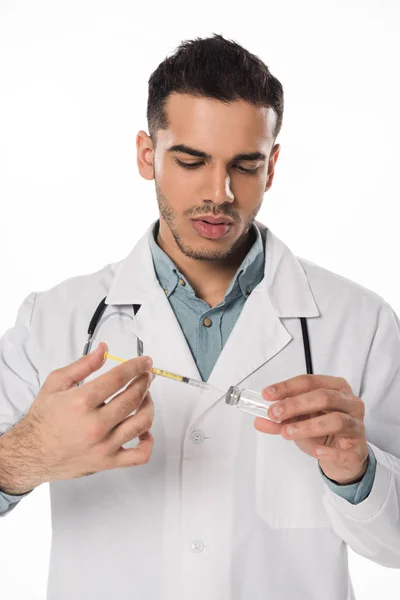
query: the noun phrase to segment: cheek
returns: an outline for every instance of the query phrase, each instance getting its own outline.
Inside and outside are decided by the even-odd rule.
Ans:
[[[252,211],[261,204],[265,190],[266,183],[265,178],[256,177],[252,178],[249,176],[245,179],[244,177],[239,180],[233,180],[232,183],[231,188],[239,206],[248,211]]]
[[[188,208],[191,208],[195,202],[194,198],[196,198],[195,192],[195,187],[189,178],[180,177],[176,170],[169,168],[159,169],[157,173],[157,184],[159,189],[167,202],[174,211],[178,211],[178,213]]]
[[[177,170],[173,164],[168,160],[156,162],[156,176],[159,183],[165,190],[166,192],[169,191],[175,192],[178,187],[179,189],[179,183],[182,178]]]
[[[163,184],[165,193],[171,202],[180,202],[185,196],[189,189],[187,182],[184,183],[180,180],[172,176],[166,176],[163,181]]]

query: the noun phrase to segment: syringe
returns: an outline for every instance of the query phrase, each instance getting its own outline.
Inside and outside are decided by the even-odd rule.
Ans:
[[[261,392],[254,391],[249,389],[241,389],[233,385],[225,392],[205,382],[179,375],[163,370],[156,368],[152,368],[149,372],[174,380],[185,383],[204,390],[215,390],[225,397],[225,403],[247,413],[264,418],[264,419],[271,420],[268,413],[269,407],[273,401],[268,401],[263,398]],[[126,362],[126,360],[109,354],[107,351],[103,356],[120,362]]]
[[[205,390],[214,390],[224,394],[224,392],[216,387],[211,385],[206,382],[201,381],[188,377],[180,375],[167,371],[153,367],[149,371],[155,374],[170,379],[191,385],[198,388]],[[112,355],[105,351],[104,357],[120,362],[126,362],[126,359],[125,359]]]

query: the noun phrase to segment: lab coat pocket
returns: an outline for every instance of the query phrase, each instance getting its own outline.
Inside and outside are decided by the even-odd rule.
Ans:
[[[256,458],[256,512],[272,529],[287,528],[306,528],[329,527],[330,523],[322,501],[324,493],[324,483],[318,467],[317,459],[306,454],[299,449],[293,441],[286,440],[279,435],[270,435],[259,432],[257,435]]]

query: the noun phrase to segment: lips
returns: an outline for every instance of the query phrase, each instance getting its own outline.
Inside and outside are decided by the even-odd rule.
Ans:
[[[224,225],[231,224],[232,220],[226,217],[205,216],[200,218],[194,219],[195,220],[204,221],[202,222],[208,223],[212,225]]]
[[[215,218],[212,222],[209,222],[204,219],[193,219],[192,224],[195,230],[201,237],[214,240],[219,239],[227,235],[231,231],[232,222]]]

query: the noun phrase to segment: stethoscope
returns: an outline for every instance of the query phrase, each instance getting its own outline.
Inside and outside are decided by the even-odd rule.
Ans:
[[[89,351],[93,334],[107,306],[105,302],[106,296],[99,304],[94,313],[90,321],[87,333],[88,333],[88,338],[85,344],[83,352],[83,356],[87,355]],[[307,321],[306,317],[299,317],[301,324],[305,357],[306,366],[307,370],[307,374],[313,374],[313,370],[309,340]],[[143,342],[137,337],[137,350],[138,356],[143,355]],[[134,315],[136,315],[141,306],[137,304],[132,304]]]

